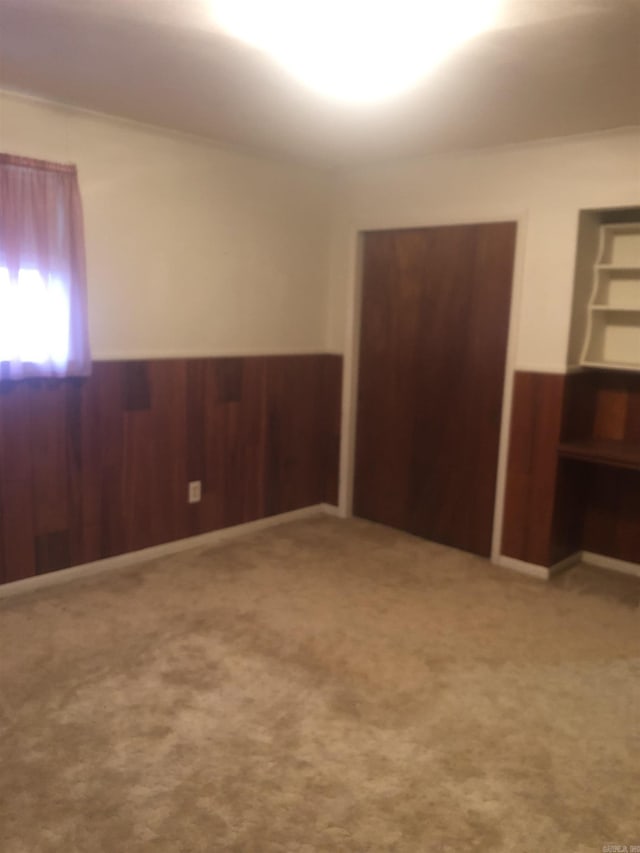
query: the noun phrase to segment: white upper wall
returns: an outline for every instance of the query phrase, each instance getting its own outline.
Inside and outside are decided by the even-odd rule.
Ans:
[[[326,350],[327,279],[333,183],[326,173],[221,149],[201,140],[63,106],[0,92],[0,152],[77,164],[84,209],[89,289],[90,332],[93,355],[96,359],[204,355],[285,353]]]
[[[517,368],[563,370],[567,362],[579,209],[640,204],[640,129],[401,162],[397,164],[351,170],[336,178],[327,173],[222,149],[203,140],[0,91],[0,151],[77,164],[85,213],[92,351],[96,358],[121,358],[346,350],[353,301],[357,235],[360,230],[519,218],[520,224],[512,345]]]
[[[335,223],[331,271],[332,288],[329,329],[329,347],[340,352],[348,342],[356,268],[356,235],[360,230],[512,219],[520,220],[518,256],[514,290],[516,300],[512,341],[515,351],[515,366],[522,369],[563,370],[567,362],[579,209],[636,205],[640,204],[640,128],[618,132],[409,161],[383,167],[354,169],[343,176],[339,203],[340,219]]]

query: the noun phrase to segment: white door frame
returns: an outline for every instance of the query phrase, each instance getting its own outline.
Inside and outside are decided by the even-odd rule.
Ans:
[[[432,217],[427,216],[405,220],[381,221],[380,217],[369,222],[352,223],[350,227],[346,311],[346,328],[343,373],[340,464],[339,510],[341,517],[351,517],[353,513],[353,500],[357,415],[357,401],[362,292],[362,257],[363,231],[388,230],[511,221],[517,223],[517,230],[502,406],[491,553],[491,560],[496,563],[501,553],[501,547],[510,423],[522,291],[528,217],[526,212],[501,209],[496,211],[478,210],[456,215]]]

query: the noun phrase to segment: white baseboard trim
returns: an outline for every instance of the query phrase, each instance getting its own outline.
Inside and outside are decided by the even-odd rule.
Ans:
[[[342,518],[346,516],[338,506],[322,503],[276,515],[135,551],[64,569],[0,585],[0,599],[66,583],[78,578],[88,577],[112,570],[124,568],[199,547],[216,545],[228,540],[241,537],[292,521],[325,515]],[[585,551],[575,553],[550,567],[546,567],[503,555],[499,556],[496,565],[544,581],[580,562],[600,568],[640,577],[640,564]]]
[[[582,556],[581,552],[577,552],[550,567],[542,566],[502,555],[498,558],[497,565],[540,580],[548,580],[553,576],[569,568],[581,560]]]
[[[548,580],[550,576],[550,572],[549,568],[503,555],[499,555],[497,562],[498,566],[541,580]]]
[[[584,551],[581,555],[581,560],[585,563],[600,568],[615,571],[640,578],[640,564],[611,557],[591,552]]]
[[[315,509],[322,514],[341,518],[346,517],[341,511],[339,506],[330,504],[323,503],[316,506]]]
[[[542,580],[546,580],[580,562],[599,568],[622,573],[631,576],[640,577],[640,564],[586,551],[581,551],[574,554],[548,568],[502,555],[498,559],[497,564],[505,568]]]
[[[199,547],[219,544],[230,539],[238,538],[292,521],[325,515],[340,516],[338,507],[323,503],[233,526],[123,554],[0,585],[0,599],[70,582],[78,578],[84,578],[110,571],[124,568]]]
[[[549,571],[550,577],[560,573],[570,568],[580,562],[582,558],[582,552],[575,552],[575,553],[562,560],[550,567]]]

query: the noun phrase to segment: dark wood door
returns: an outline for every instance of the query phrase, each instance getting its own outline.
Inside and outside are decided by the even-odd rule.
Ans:
[[[364,236],[363,280],[354,505],[354,514],[484,556],[490,554],[516,228],[515,222],[370,232]]]

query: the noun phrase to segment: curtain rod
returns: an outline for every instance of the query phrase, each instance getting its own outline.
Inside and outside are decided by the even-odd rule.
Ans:
[[[64,164],[14,155],[4,153],[0,153],[0,166],[4,165],[37,169],[45,171],[75,174],[77,170],[75,164]]]

